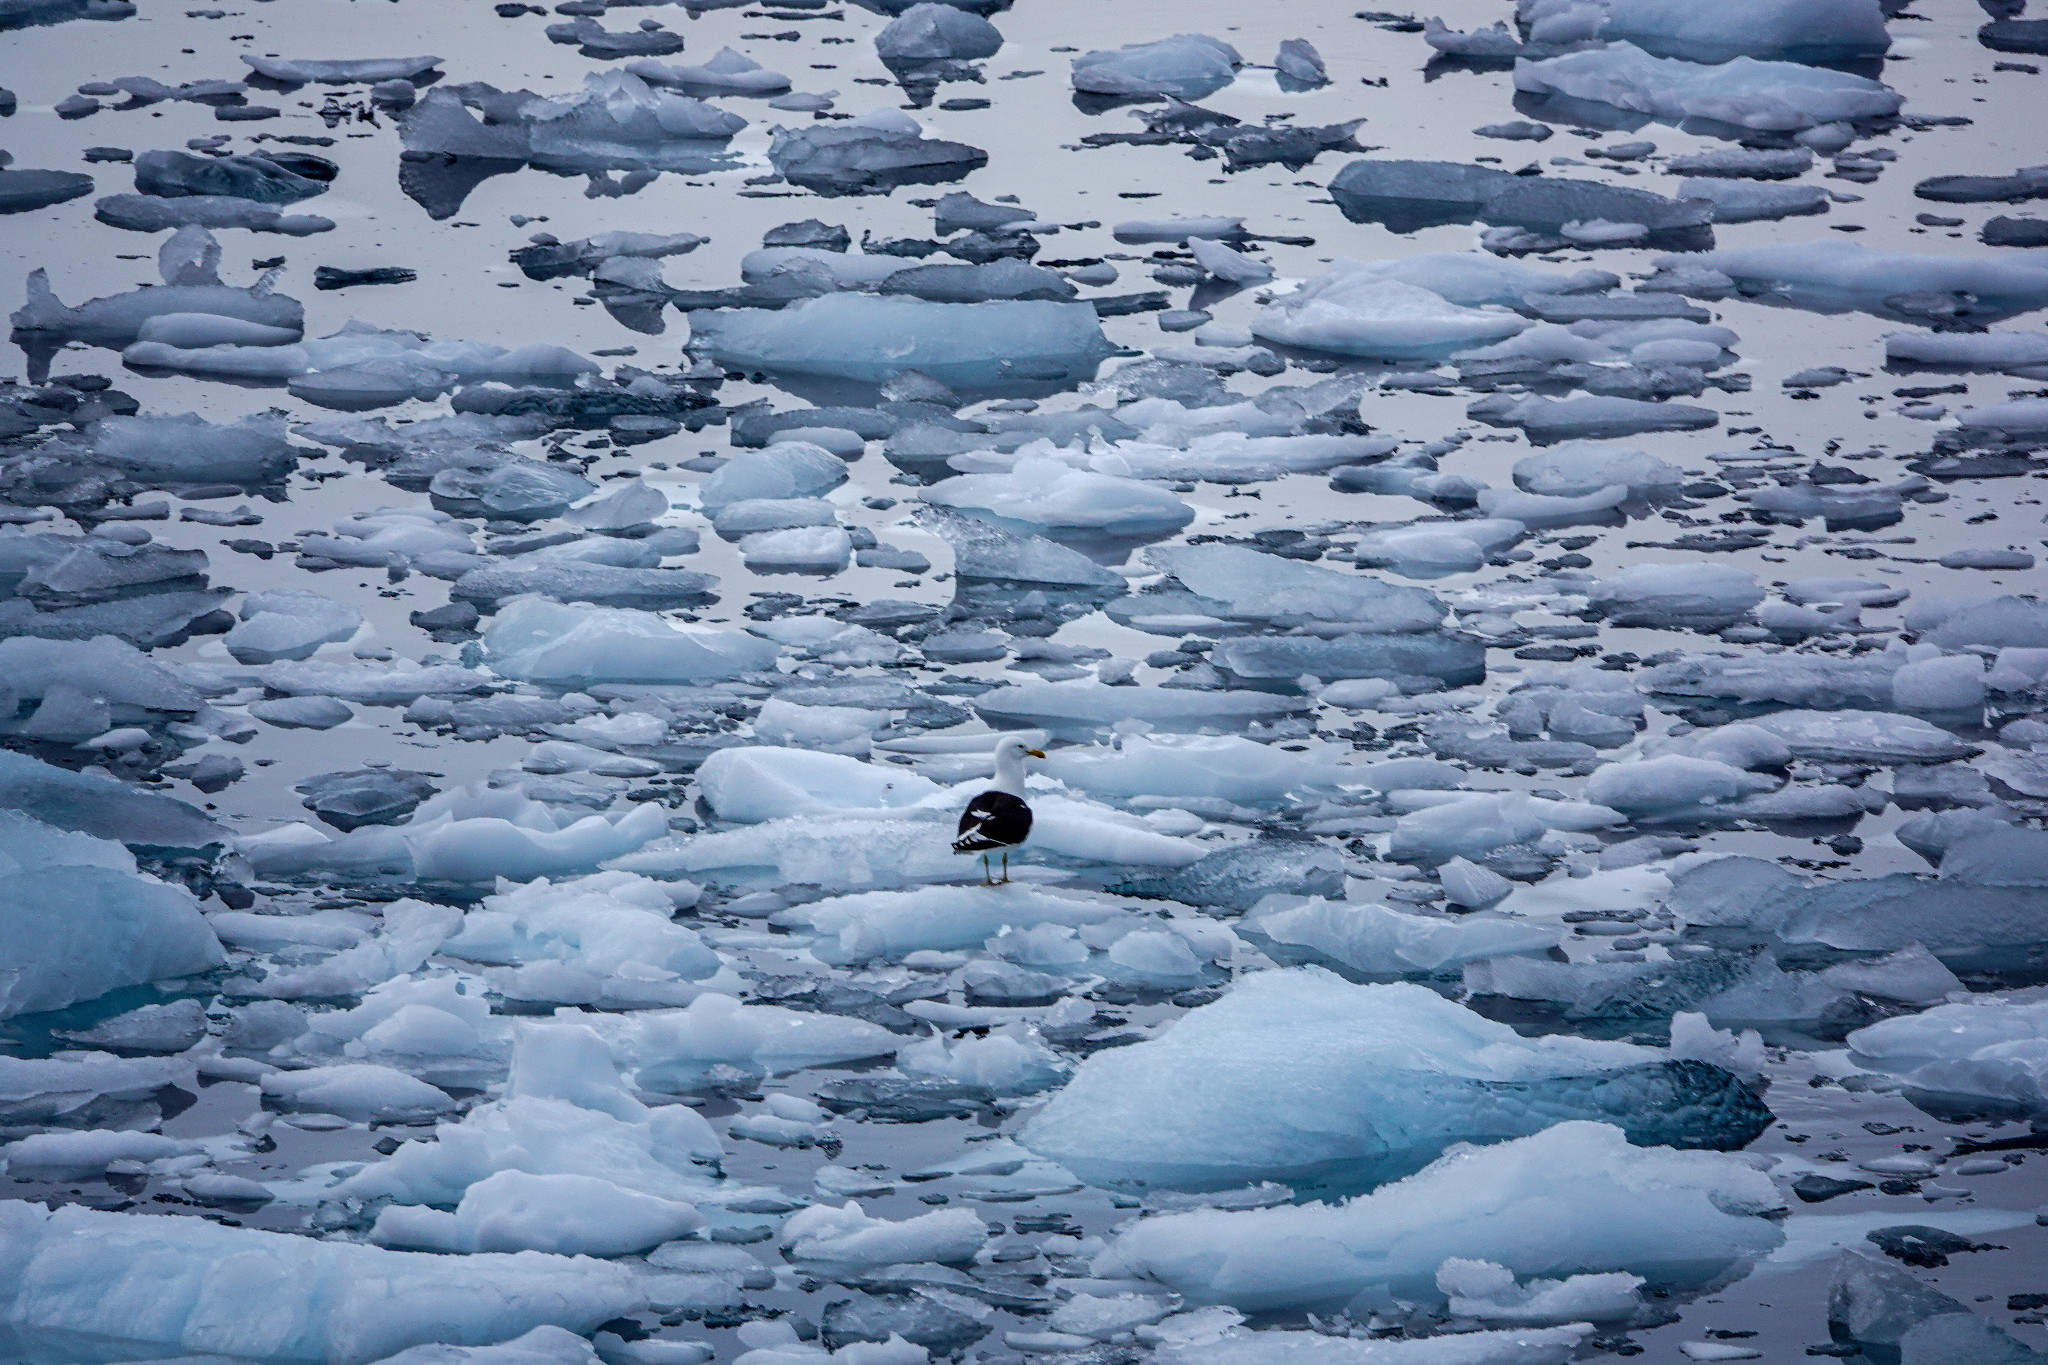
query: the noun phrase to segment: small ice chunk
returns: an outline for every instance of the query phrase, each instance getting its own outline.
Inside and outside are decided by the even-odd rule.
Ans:
[[[286,1108],[303,1112],[334,1113],[357,1122],[386,1121],[413,1121],[456,1110],[458,1103],[444,1092],[392,1067],[366,1063],[350,1063],[299,1071],[266,1073],[261,1083],[264,1092]]]
[[[952,59],[969,60],[993,56],[1000,48],[1004,38],[988,20],[948,3],[918,3],[905,8],[875,36],[876,53],[885,62],[912,63]]]
[[[222,641],[238,663],[263,664],[308,658],[323,644],[348,641],[364,625],[361,613],[348,605],[312,592],[286,589],[249,594],[240,610],[241,621]]]
[[[643,1252],[701,1229],[707,1221],[693,1205],[623,1188],[591,1175],[539,1174],[503,1170],[468,1187],[454,1213],[418,1206],[391,1206],[380,1211],[369,1238],[380,1245],[458,1253],[538,1251],[569,1255],[617,1256]]]
[[[1886,118],[1899,112],[1905,98],[1876,80],[1812,66],[1742,57],[1714,66],[1655,56],[1624,40],[1598,48],[1518,64],[1514,75],[1516,91],[1534,95],[1558,95],[1614,107],[1672,123],[1701,117],[1752,130],[1788,133],[1837,122]]]
[[[1534,1279],[1518,1287],[1513,1271],[1497,1263],[1451,1258],[1439,1267],[1434,1280],[1438,1289],[1450,1297],[1449,1310],[1454,1316],[1475,1318],[1483,1322],[1538,1326],[1558,1325],[1578,1321],[1609,1322],[1627,1320],[1643,1308],[1642,1277],[1624,1273],[1573,1275],[1564,1280]]]
[[[1241,285],[1263,283],[1274,278],[1276,272],[1271,265],[1255,259],[1219,242],[1197,237],[1189,240],[1188,245],[1198,265],[1220,279],[1230,283]]]
[[[1081,93],[1108,96],[1170,95],[1184,100],[1199,100],[1231,83],[1243,59],[1233,47],[1205,34],[1183,34],[1167,39],[1105,51],[1094,51],[1073,59],[1073,87]]]
[[[1428,289],[1387,279],[1380,273],[1341,259],[1301,289],[1267,304],[1253,324],[1253,332],[1265,341],[1374,359],[1432,359],[1511,336],[1528,326],[1527,321],[1510,313],[1481,311],[1456,305]]]
[[[654,613],[621,609],[564,605],[530,597],[516,599],[502,608],[483,640],[492,668],[503,676],[581,686],[597,682],[689,683],[734,678],[745,672],[771,667],[778,648],[741,632],[673,626]]]
[[[778,1241],[793,1260],[820,1262],[843,1272],[885,1265],[927,1262],[969,1262],[988,1240],[988,1230],[977,1213],[967,1208],[938,1210],[898,1222],[868,1217],[856,1201],[850,1201],[841,1209],[821,1203],[795,1214],[784,1224]]]
[[[0,809],[0,957],[10,968],[0,979],[0,1018],[57,1009],[121,988],[206,971],[224,961],[220,944],[184,887],[139,874],[128,850],[107,839],[53,827],[18,809]],[[43,802],[20,802],[35,811]]]
[[[1766,596],[1751,574],[1726,565],[1696,564],[1632,564],[1593,585],[1588,604],[1602,611],[1615,625],[1717,630],[1741,619]]]
[[[692,345],[728,368],[820,375],[877,384],[913,369],[960,390],[997,387],[1014,381],[1091,380],[1100,361],[1111,353],[1093,307],[1083,303],[1017,300],[970,304],[936,303],[910,298],[839,293],[800,302],[782,310],[699,310],[691,313]]]

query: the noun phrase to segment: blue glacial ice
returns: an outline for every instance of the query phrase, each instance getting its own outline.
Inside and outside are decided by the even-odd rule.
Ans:
[[[1218,1002],[1191,1012],[1162,1038],[1091,1057],[1019,1134],[1024,1145],[1094,1182],[1215,1190],[1270,1179],[1311,1186],[1362,1189],[1419,1169],[1454,1143],[1497,1141],[1534,1133],[1567,1116],[1619,1121],[1640,1144],[1739,1147],[1769,1119],[1760,1102],[1725,1072],[1661,1060],[1656,1052],[1624,1044],[1555,1037],[1531,1042],[1416,985],[1352,985],[1318,967],[1248,976]]]

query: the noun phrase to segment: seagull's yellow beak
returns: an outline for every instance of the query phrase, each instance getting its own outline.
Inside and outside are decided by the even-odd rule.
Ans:
[[[1032,748],[1025,751],[1028,757],[1044,760],[1047,757],[1046,752],[1040,749]]]

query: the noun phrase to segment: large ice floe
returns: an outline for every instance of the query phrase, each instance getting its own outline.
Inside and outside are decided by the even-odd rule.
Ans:
[[[1772,1181],[1735,1155],[1632,1147],[1612,1124],[1572,1120],[1496,1146],[1460,1147],[1412,1176],[1346,1202],[1242,1211],[1208,1210],[1148,1219],[1121,1235],[1095,1263],[1095,1273],[1152,1279],[1197,1302],[1228,1304],[1241,1309],[1332,1308],[1388,1297],[1434,1297],[1439,1267],[1451,1259],[1491,1261],[1522,1277],[1557,1273],[1632,1274],[1659,1285],[1699,1287],[1727,1279],[1775,1248],[1784,1236],[1771,1216],[1784,1206]]]
[[[77,1359],[94,1350],[363,1365],[425,1343],[485,1346],[547,1324],[586,1333],[610,1318],[645,1307],[650,1298],[625,1268],[608,1262],[527,1252],[514,1256],[438,1257],[179,1219],[144,1220],[72,1207],[51,1211],[34,1203],[0,1202],[0,1227],[13,1273],[0,1296],[0,1326],[12,1351],[44,1358]],[[96,1315],[86,1306],[96,1301],[109,1307]]]
[[[1768,1122],[1768,1111],[1729,1074],[1621,1044],[1551,1039],[1532,1044],[1418,986],[1354,986],[1314,967],[1248,977],[1220,1002],[1192,1012],[1160,1039],[1092,1058],[1019,1135],[1024,1144],[1090,1180],[1198,1189],[1223,1188],[1266,1180],[1354,1188],[1413,1171],[1456,1142],[1499,1140],[1540,1130],[1566,1116],[1611,1118],[1643,1144],[1740,1147]]]

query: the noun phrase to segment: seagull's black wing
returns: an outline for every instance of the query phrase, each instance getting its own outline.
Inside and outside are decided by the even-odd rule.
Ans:
[[[957,853],[976,853],[1021,845],[1029,835],[1033,821],[1032,811],[1025,801],[1007,792],[991,789],[979,795],[970,802],[960,819],[957,837],[952,846]]]

